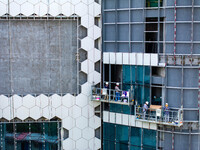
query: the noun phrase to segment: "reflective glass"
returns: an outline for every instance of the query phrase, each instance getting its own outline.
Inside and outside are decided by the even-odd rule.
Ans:
[[[130,144],[136,146],[141,146],[141,129],[139,128],[131,127],[131,131]]]
[[[129,133],[128,130],[129,132],[129,127],[127,126],[120,125],[116,125],[116,142],[127,144],[128,144],[129,137]]]
[[[143,146],[147,149],[148,148],[152,148],[152,149],[156,148],[156,131],[154,130],[143,129]]]

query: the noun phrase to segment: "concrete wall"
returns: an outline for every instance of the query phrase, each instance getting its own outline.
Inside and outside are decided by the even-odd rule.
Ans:
[[[8,21],[0,21],[0,43],[1,47],[0,56],[0,71],[0,94],[7,94],[11,93],[11,80],[14,93],[18,94],[37,93],[35,94],[46,93],[76,93],[77,77],[77,64],[75,55],[77,51],[77,22],[72,20],[52,21],[30,21],[32,20],[20,21],[12,20],[9,27]],[[12,62],[10,62],[10,55],[12,58]],[[10,38],[9,35],[9,28],[10,30]]]

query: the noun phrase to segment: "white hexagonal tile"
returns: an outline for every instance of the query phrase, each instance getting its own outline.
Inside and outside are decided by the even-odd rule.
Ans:
[[[88,9],[87,5],[81,2],[76,5],[75,6],[75,14],[77,14],[79,16],[83,16],[87,14],[88,13]]]
[[[17,115],[16,115],[19,119],[24,120],[28,117],[29,117],[29,109],[23,106],[21,107],[19,107],[16,111]]]
[[[54,2],[50,4],[49,8],[49,12],[52,16],[56,16],[60,14],[61,13],[60,9],[61,11],[61,6]]]
[[[91,84],[87,82],[82,85],[81,86],[81,91],[84,95],[89,96],[91,95],[91,88],[92,84]]]
[[[83,107],[87,105],[89,100],[87,96],[83,94],[79,94],[76,98],[76,105],[81,106],[79,107]]]
[[[96,129],[101,126],[101,118],[97,117],[98,116],[94,116],[90,118],[89,121],[89,125],[91,128]]]
[[[101,51],[97,49],[93,49],[93,50],[88,51],[88,59],[94,62],[96,62],[100,60],[101,58]]]
[[[63,122],[63,127],[69,130],[73,128],[74,126],[75,128],[75,121],[72,117],[68,116],[70,117],[67,117],[62,120]]]
[[[52,95],[51,99],[52,103],[52,107],[56,108],[60,106],[61,106],[61,96],[60,96],[56,94],[55,94],[53,95]]]
[[[81,2],[81,0],[71,0],[71,2],[74,6],[75,5]]]
[[[40,0],[28,0],[28,2],[34,5],[40,2]]]
[[[82,71],[87,74],[93,72],[94,70],[94,63],[93,62],[89,60],[86,60],[82,62],[81,65],[81,71]]]
[[[14,2],[11,2],[10,5],[10,14],[11,16],[15,16],[19,14],[20,12],[20,5]]]
[[[8,107],[4,108],[2,113],[4,114],[2,114],[3,118],[4,118],[8,120],[10,120],[14,118],[12,116],[14,115],[11,115],[11,109],[8,105]]]
[[[73,140],[69,138],[63,141],[63,148],[67,150],[67,149],[71,150],[75,149],[75,141],[73,141]]]
[[[22,98],[23,100],[23,98],[17,95],[13,95],[13,98],[11,98],[14,102],[14,108],[16,109],[22,106],[23,104]]]
[[[15,3],[16,1],[16,3],[21,5],[27,1],[28,0],[13,0]]]
[[[69,115],[69,109],[68,108],[64,106],[59,106],[61,107],[56,108],[56,116],[62,119],[68,117]]]
[[[94,49],[94,40],[93,39],[89,37],[85,37],[85,38],[81,40],[81,48],[87,51]]]
[[[88,28],[94,25],[94,17],[89,15],[84,15],[86,16],[82,16],[81,19],[81,25],[85,27],[86,28]]]
[[[0,16],[4,15],[4,14],[8,13],[7,6],[6,4],[0,2]]]
[[[101,74],[95,71],[89,74],[88,75],[88,82],[93,83],[96,85],[97,84],[101,82]]]
[[[85,140],[89,140],[93,138],[94,138],[95,134],[94,133],[94,129],[87,127],[89,128],[85,128],[83,131],[83,138],[87,139]]]
[[[101,140],[96,138],[94,138],[90,140],[89,143],[89,148],[93,150],[95,149],[96,150],[101,148]]]
[[[42,109],[41,109],[37,106],[35,106],[31,108],[30,111],[30,117],[36,120],[40,118],[42,115]]]
[[[85,119],[87,118],[80,116],[82,117],[77,118],[76,121],[76,127],[80,128],[78,129],[83,129],[87,127],[88,125],[88,119]]]
[[[9,98],[3,95],[0,95],[0,109],[6,108],[9,104]]]
[[[82,114],[84,117],[89,118],[93,116],[94,116],[94,108],[92,106],[88,105],[83,108],[82,109]]]
[[[27,107],[28,108],[33,108],[31,107],[35,106],[36,102],[35,104],[35,97],[33,97],[33,96],[28,94],[28,96],[27,94],[24,98],[23,96],[23,106]]]
[[[65,106],[69,108],[73,106],[75,102],[75,97],[70,94],[66,94],[66,95],[62,97],[62,104]]]
[[[88,141],[82,138],[80,139],[76,142],[76,148],[79,150],[86,150],[87,149],[88,150]]]
[[[101,28],[95,25],[88,28],[88,36],[95,40],[101,37]]]
[[[81,130],[77,128],[71,128],[73,129],[69,130],[69,137],[73,139],[73,140],[77,140],[81,138]]]
[[[7,5],[8,4],[8,0],[1,0],[2,3]]]
[[[79,108],[79,107],[75,105],[76,106],[71,107],[69,110],[69,116],[72,116],[73,118],[77,118],[81,116],[81,108]]]
[[[34,9],[33,4],[32,4],[28,2],[24,3],[21,5],[21,13],[26,16],[29,16],[33,14],[34,13]]]
[[[49,100],[47,96],[43,94],[40,95],[35,98],[36,102],[36,106],[41,107],[39,108],[43,108],[49,105]]]
[[[65,16],[70,16],[74,13],[74,9],[75,9],[73,5],[70,4],[72,3],[64,3],[66,4],[62,5],[62,14],[67,15]]]
[[[34,13],[40,16],[45,16],[43,15],[47,14],[48,10],[48,6],[46,4],[39,2],[41,3],[36,4],[35,7]]]

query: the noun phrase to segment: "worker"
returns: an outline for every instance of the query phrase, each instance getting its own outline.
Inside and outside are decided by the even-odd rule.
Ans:
[[[169,122],[169,110],[168,103],[166,103],[164,109],[164,114],[165,122]]]
[[[115,90],[116,98],[115,96],[115,101],[120,101],[120,94],[119,83],[116,83]]]
[[[143,107],[143,119],[146,119],[146,115],[148,108],[148,101],[146,101]]]
[[[109,87],[109,83],[107,81],[104,87],[106,90],[107,88],[106,94],[104,98],[104,100],[108,100]]]

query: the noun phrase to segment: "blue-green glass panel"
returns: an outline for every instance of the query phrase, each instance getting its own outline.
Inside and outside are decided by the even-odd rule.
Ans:
[[[123,83],[126,84],[130,84],[131,82],[131,71],[130,73],[131,69],[131,66],[127,65],[123,65]]]
[[[130,107],[132,106],[124,105],[122,107],[122,113],[125,114],[130,114]]]
[[[150,100],[150,87],[148,86],[144,86],[144,102],[147,101],[149,102]]]
[[[129,133],[128,135],[129,131],[128,133],[129,130],[129,127],[127,126],[120,125],[116,125],[116,142],[127,144],[128,144],[129,137]]]
[[[110,104],[110,112],[122,113],[122,105],[118,104]]]
[[[139,128],[131,127],[131,133],[130,140],[130,144],[134,146],[139,146],[140,148],[141,144],[141,129]]]
[[[103,140],[103,150],[115,150],[115,142],[107,140]]]
[[[143,71],[143,66],[137,66],[137,78],[136,82],[139,84],[143,84],[143,75],[144,69]]]
[[[130,149],[131,150],[141,150],[141,147],[137,146],[132,146],[131,144]]]
[[[150,67],[146,66],[144,68],[145,71],[144,76],[144,83],[146,84],[150,84]]]
[[[136,101],[137,100],[139,105],[143,105],[144,102],[143,97],[144,97],[143,86],[138,85],[135,90],[136,97]]]
[[[117,141],[116,146],[116,150],[128,150],[128,146],[129,148],[128,144],[122,143],[118,143]]]
[[[103,126],[103,139],[113,141],[115,141],[115,125],[114,124],[106,123],[104,121]]]
[[[154,148],[152,149],[156,148],[156,131],[153,130],[143,129],[143,146],[146,148]]]

